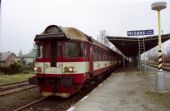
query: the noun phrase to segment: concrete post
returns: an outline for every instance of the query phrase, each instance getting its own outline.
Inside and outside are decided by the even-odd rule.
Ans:
[[[158,63],[158,69],[159,69],[157,73],[157,78],[156,82],[157,86],[156,84],[157,88],[157,91],[160,92],[164,91],[165,89],[165,75],[162,69],[163,64],[162,47],[161,34],[161,30],[160,15],[160,10],[156,11],[158,12],[158,36],[159,34],[158,39],[158,54],[159,58],[158,56],[158,61],[159,65]]]
[[[158,71],[157,73],[156,82],[156,86],[158,87],[156,87],[158,92],[161,92],[165,91],[165,75],[163,71]]]

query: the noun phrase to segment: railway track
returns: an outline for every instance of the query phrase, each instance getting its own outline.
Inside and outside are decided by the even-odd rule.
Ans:
[[[27,104],[18,108],[12,111],[41,111],[45,110],[52,111],[65,111],[74,104],[90,92],[89,90],[88,93],[86,92],[83,93],[81,92],[72,96],[69,98],[62,98],[54,96],[46,97],[38,99],[37,100]]]
[[[11,84],[0,85],[0,96],[2,96],[17,92],[23,90],[29,89],[34,87],[38,87],[35,85],[31,85],[27,82],[29,81],[21,81],[23,82],[9,83]]]
[[[14,110],[12,111],[19,111],[24,109],[25,108],[37,103],[46,99],[48,97],[45,97],[38,99],[32,102],[21,107]]]
[[[79,96],[75,95],[73,96],[68,99],[61,98],[53,96],[41,98],[34,101],[18,108],[12,111],[38,111],[36,110],[40,111],[42,110],[55,111],[66,111],[66,109],[70,107],[72,103],[73,105],[76,101],[77,99],[77,101],[80,99],[76,98]]]
[[[54,96],[47,97],[39,99],[26,105],[22,106],[21,107],[14,110],[12,111],[46,111],[44,110],[53,111],[65,111],[78,101],[82,99],[84,97],[95,88],[102,82],[106,79],[106,77],[103,79],[98,81],[87,87],[82,88],[82,90],[81,90],[77,93],[68,98],[62,98]]]
[[[44,110],[51,111],[65,111],[78,101],[85,96],[91,91],[93,91],[91,90],[95,88],[92,88],[90,89],[87,90],[87,89],[79,92],[74,95],[70,96],[72,97],[66,98],[62,98],[54,96],[51,96],[38,99],[37,100],[25,105],[18,108],[12,111],[46,111]]]
[[[162,70],[170,71],[170,64],[168,64],[164,63],[162,68],[164,69]],[[157,69],[158,65],[157,63],[152,63],[148,62],[147,65],[149,65],[153,67],[156,67]]]

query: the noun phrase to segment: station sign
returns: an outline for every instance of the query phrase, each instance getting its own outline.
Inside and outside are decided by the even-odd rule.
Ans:
[[[127,36],[136,36],[149,35],[153,35],[154,34],[154,30],[152,29],[148,30],[139,30],[131,31],[127,31]]]

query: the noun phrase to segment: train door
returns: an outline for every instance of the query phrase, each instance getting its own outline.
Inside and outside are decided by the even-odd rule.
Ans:
[[[89,58],[89,70],[92,75],[93,72],[93,47],[94,46],[90,45]]]
[[[57,43],[57,48],[56,52],[57,54],[56,63],[57,73],[59,74],[63,74],[63,42],[59,41]]]
[[[50,74],[62,74],[62,69],[63,63],[61,58],[62,56],[61,57],[62,47],[62,43],[54,41],[50,41],[50,52],[49,50],[50,56],[49,54],[50,59],[50,63],[46,64],[45,65],[45,73]]]
[[[57,44],[55,41],[51,41],[50,44],[50,67],[56,67],[56,58],[57,52],[56,50],[57,46],[56,48]]]

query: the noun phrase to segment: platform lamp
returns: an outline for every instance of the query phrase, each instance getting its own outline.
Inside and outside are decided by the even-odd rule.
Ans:
[[[156,88],[158,92],[162,92],[165,91],[165,77],[164,73],[162,69],[163,61],[162,47],[161,34],[161,29],[160,16],[160,12],[161,10],[166,8],[166,2],[160,1],[162,2],[156,2],[151,5],[152,10],[156,10],[158,14],[158,53],[159,57],[158,60],[159,64],[158,62],[158,67],[159,69],[156,76]]]

